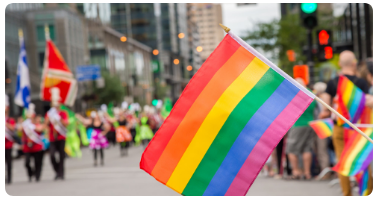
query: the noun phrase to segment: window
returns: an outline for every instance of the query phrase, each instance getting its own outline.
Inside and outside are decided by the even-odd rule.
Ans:
[[[42,72],[44,60],[45,52],[39,52],[38,55],[38,60],[39,68],[40,72]]]
[[[37,40],[38,42],[42,42],[45,41],[45,34],[44,25],[38,25],[37,28]],[[55,30],[54,25],[48,25],[49,29],[50,36],[51,40],[55,41]]]

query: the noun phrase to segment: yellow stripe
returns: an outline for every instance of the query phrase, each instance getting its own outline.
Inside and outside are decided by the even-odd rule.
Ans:
[[[257,58],[254,58],[252,62],[247,67],[239,76],[225,91],[218,100],[205,119],[176,167],[166,185],[181,193],[184,189],[207,151],[214,139],[232,111],[242,99],[256,84],[267,71],[269,67]]]
[[[343,101],[345,105],[346,107],[349,102],[350,97],[353,89],[354,84],[351,81],[347,81],[346,87],[343,95]]]
[[[328,136],[327,137],[331,136],[332,133],[331,132],[329,128],[326,124],[322,123],[320,123],[320,126],[324,132],[324,135]]]
[[[367,140],[363,137],[359,136],[360,138],[354,149],[351,152],[345,162],[345,164],[342,171],[341,170],[341,174],[349,174],[349,173],[352,163],[358,154],[362,149],[362,148],[365,144]],[[367,134],[366,132],[365,134]]]

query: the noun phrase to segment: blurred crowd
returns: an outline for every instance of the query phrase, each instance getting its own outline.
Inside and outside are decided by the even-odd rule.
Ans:
[[[341,126],[334,124],[333,135],[324,139],[320,139],[309,125],[309,122],[319,119],[329,118],[336,119],[336,117],[324,106],[315,100],[311,104],[295,123],[278,145],[271,155],[261,172],[265,175],[271,177],[278,179],[295,180],[326,180],[339,179],[340,184],[344,195],[352,195],[350,178],[340,175],[330,169],[336,164],[340,157],[344,147],[344,141],[343,130]],[[366,94],[365,107],[373,108],[373,59],[368,59],[358,64],[353,52],[349,51],[345,51],[340,54],[339,62],[340,70],[339,75],[343,75],[350,79],[352,82]],[[328,104],[333,107],[334,103],[333,100],[336,95],[338,76],[326,82],[317,82],[309,88],[314,94]],[[371,194],[372,188],[372,163],[370,169],[370,179],[368,185]],[[303,79],[296,79],[301,84],[305,86]]]
[[[128,156],[128,148],[131,146],[137,146],[142,144],[145,149],[149,142],[162,124],[167,113],[161,114],[162,101],[159,101],[158,105],[154,106],[145,105],[142,110],[138,103],[134,103],[129,106],[127,102],[123,102],[120,107],[109,108],[104,104],[99,108],[86,113],[75,113],[60,104],[59,100],[51,101],[51,109],[47,112],[45,116],[37,115],[34,109],[34,104],[30,103],[28,109],[24,111],[23,115],[19,117],[15,120],[9,116],[9,108],[7,103],[6,108],[6,170],[7,168],[6,183],[9,184],[12,182],[12,159],[24,159],[29,182],[35,181],[38,182],[42,174],[43,158],[45,154],[49,154],[51,163],[56,174],[54,180],[64,180],[64,160],[69,157],[81,157],[81,147],[87,146],[93,151],[94,167],[98,166],[100,159],[100,165],[104,165],[105,149],[118,145],[120,146],[120,156]],[[13,157],[12,149],[17,150],[17,156]]]

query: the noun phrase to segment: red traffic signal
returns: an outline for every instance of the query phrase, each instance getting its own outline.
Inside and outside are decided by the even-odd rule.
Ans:
[[[330,46],[326,46],[325,48],[324,46],[325,58],[326,59],[331,59],[333,56],[333,48]]]
[[[318,58],[319,61],[325,61],[333,58],[332,38],[332,34],[331,30],[327,30],[323,29],[317,31],[317,34]]]
[[[319,44],[322,45],[327,45],[329,44],[329,40],[330,36],[328,32],[325,30],[321,30],[318,35]]]

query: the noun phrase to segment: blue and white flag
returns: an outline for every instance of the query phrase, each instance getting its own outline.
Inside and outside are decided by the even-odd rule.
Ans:
[[[31,99],[30,94],[30,87],[29,70],[27,64],[26,52],[25,47],[24,41],[22,37],[20,37],[20,50],[18,62],[17,73],[17,80],[16,85],[15,100],[14,98],[15,104],[16,104],[22,107],[28,108]]]

